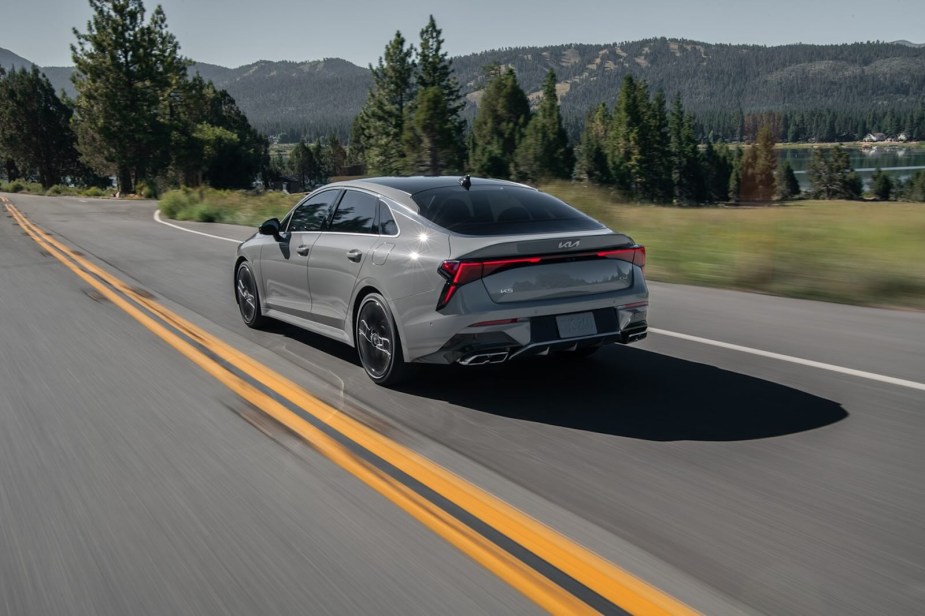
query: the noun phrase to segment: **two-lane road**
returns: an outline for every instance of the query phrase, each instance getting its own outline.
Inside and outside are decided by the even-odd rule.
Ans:
[[[526,362],[489,369],[426,369],[419,381],[395,391],[370,384],[350,349],[282,325],[261,333],[242,325],[230,289],[233,243],[156,223],[154,203],[9,196],[18,210],[52,237],[210,333],[301,385],[335,408],[469,481],[674,597],[703,612],[830,613],[914,613],[925,599],[925,447],[925,391],[913,385],[925,383],[925,315],[666,285],[652,284],[651,337],[640,345],[609,348],[587,362]],[[374,612],[416,613],[531,612],[538,606],[297,439],[260,420],[258,412],[156,337],[65,267],[8,218],[1,218],[0,240],[0,613],[219,613]],[[182,227],[238,241],[252,232],[238,227],[179,223]]]

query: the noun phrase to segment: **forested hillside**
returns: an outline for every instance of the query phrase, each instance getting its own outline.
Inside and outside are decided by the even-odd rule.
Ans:
[[[703,43],[662,38],[608,45],[579,44],[494,50],[452,59],[469,106],[465,114],[470,118],[485,82],[484,66],[495,64],[514,67],[521,87],[531,95],[539,92],[547,69],[556,70],[562,113],[571,138],[577,138],[588,110],[602,102],[612,104],[626,74],[645,80],[653,91],[663,90],[670,101],[679,93],[686,109],[697,117],[700,135],[729,140],[752,139],[761,123],[771,125],[778,140],[854,140],[871,131],[895,135],[904,131],[912,138],[925,138],[925,48],[902,43],[861,43],[837,45],[792,45],[773,47]],[[234,69],[197,63],[192,69],[229,92],[257,129],[288,141],[336,133],[346,140],[353,119],[364,103],[370,82],[369,70],[337,58],[303,63],[262,61]],[[45,70],[54,87],[72,92],[67,68]],[[0,49],[0,65],[20,57]]]

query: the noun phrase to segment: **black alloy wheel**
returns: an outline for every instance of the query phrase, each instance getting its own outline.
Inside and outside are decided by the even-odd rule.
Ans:
[[[369,377],[379,385],[396,385],[408,375],[408,365],[404,362],[396,326],[384,299],[378,293],[371,293],[363,298],[357,314],[355,333],[355,341],[361,363]]]
[[[235,291],[237,301],[242,318],[248,327],[258,329],[264,326],[267,320],[261,312],[256,282],[251,267],[247,262],[243,260],[237,268],[235,276]]]

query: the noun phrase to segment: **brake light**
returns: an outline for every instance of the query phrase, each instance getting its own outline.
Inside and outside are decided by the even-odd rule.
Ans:
[[[646,258],[646,250],[644,246],[638,245],[629,248],[602,251],[597,253],[597,257],[611,258],[623,260],[632,263],[645,270]]]
[[[447,305],[459,287],[505,269],[526,265],[537,264],[541,262],[541,257],[530,257],[526,258],[518,258],[480,261],[467,261],[451,260],[443,261],[437,271],[447,280],[438,302],[437,309],[441,309]]]

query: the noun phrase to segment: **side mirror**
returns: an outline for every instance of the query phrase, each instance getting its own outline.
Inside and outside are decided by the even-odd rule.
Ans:
[[[260,225],[258,232],[263,235],[272,235],[275,239],[280,240],[280,221],[276,218],[271,218]]]

